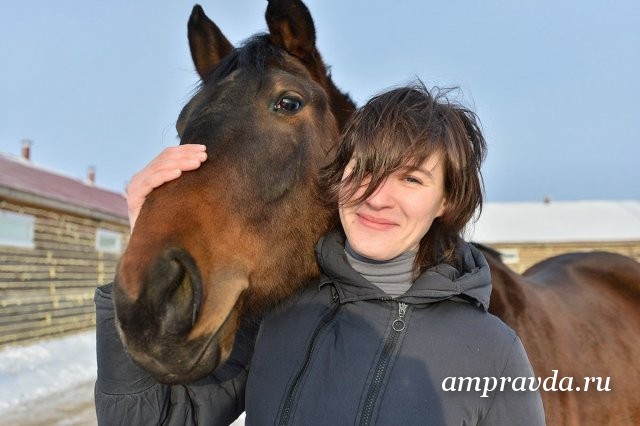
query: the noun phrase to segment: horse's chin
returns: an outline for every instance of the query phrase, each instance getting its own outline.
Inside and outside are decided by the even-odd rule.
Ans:
[[[180,364],[178,369],[175,364],[167,364],[149,356],[144,353],[137,353],[133,351],[129,351],[131,357],[138,365],[149,373],[157,382],[170,385],[187,383],[195,381],[207,375],[217,367],[218,363],[215,359],[215,351],[207,350],[204,354],[203,360],[199,362],[185,362]]]
[[[137,344],[125,342],[125,346],[130,357],[136,364],[145,370],[158,382],[171,385],[189,383],[199,380],[213,372],[218,366],[226,361],[230,355],[236,329],[233,325],[236,321],[230,317],[223,325],[216,334],[209,336],[202,336],[194,340],[186,340],[179,342],[158,342],[151,347],[139,348]]]

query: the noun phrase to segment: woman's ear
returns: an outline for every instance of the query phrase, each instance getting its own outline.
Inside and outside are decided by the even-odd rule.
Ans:
[[[443,216],[447,209],[447,202],[446,198],[443,197],[440,207],[437,213],[436,217],[440,217]]]

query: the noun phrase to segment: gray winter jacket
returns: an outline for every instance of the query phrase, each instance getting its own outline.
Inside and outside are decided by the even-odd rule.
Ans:
[[[260,323],[254,347],[255,323],[247,323],[239,335],[230,360],[201,382],[180,386],[160,386],[127,360],[116,333],[107,339],[109,347],[98,347],[99,372],[96,387],[96,405],[100,424],[226,425],[246,408],[246,425],[544,425],[544,416],[538,391],[513,390],[513,379],[533,376],[532,370],[521,343],[513,331],[487,310],[491,288],[488,265],[480,252],[470,245],[462,244],[459,251],[460,271],[448,265],[440,265],[423,273],[403,296],[392,299],[352,269],[346,260],[342,234],[334,233],[319,241],[316,252],[324,275],[300,293],[266,315]],[[105,289],[98,289],[96,300],[98,308],[98,344],[102,334],[113,334],[113,312],[107,306]],[[493,377],[507,385],[490,390]]]

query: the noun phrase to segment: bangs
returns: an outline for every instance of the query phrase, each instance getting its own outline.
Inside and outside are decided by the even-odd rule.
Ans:
[[[361,203],[374,194],[379,187],[392,175],[398,173],[410,173],[420,168],[431,156],[442,154],[442,144],[432,141],[432,143],[419,143],[404,147],[398,139],[389,150],[381,152],[370,145],[365,145],[354,151],[350,165],[352,167],[348,175],[344,176],[341,182],[341,188],[338,201],[339,205],[353,205]],[[357,198],[353,198],[356,192],[366,185],[365,192]]]

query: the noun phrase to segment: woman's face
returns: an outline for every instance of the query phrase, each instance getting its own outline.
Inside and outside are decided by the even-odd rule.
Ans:
[[[444,188],[444,172],[440,154],[434,154],[417,168],[400,171],[390,175],[370,197],[359,204],[351,205],[347,202],[339,208],[340,219],[350,245],[359,255],[376,260],[388,260],[410,250],[417,250],[421,239],[428,231],[434,219],[442,215],[445,207]],[[356,160],[352,159],[345,169],[343,179],[349,175]],[[356,199],[365,192],[367,181],[355,194],[352,199]]]

